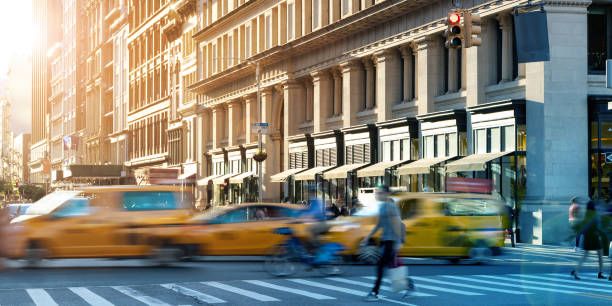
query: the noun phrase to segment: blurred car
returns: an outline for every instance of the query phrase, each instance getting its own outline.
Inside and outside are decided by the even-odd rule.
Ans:
[[[14,204],[8,204],[7,206],[9,210],[9,219],[12,219],[21,215],[25,214],[28,207],[33,204],[31,203],[18,203]]]
[[[168,186],[106,186],[102,187],[85,187],[67,191],[56,191],[44,197],[29,207],[25,214],[13,219],[7,229],[7,237],[5,247],[10,258],[23,258],[35,263],[44,258],[122,257],[142,257],[151,255],[150,243],[143,239],[147,228],[162,224],[175,224],[183,222],[196,213],[188,190],[180,187]]]
[[[272,248],[282,242],[286,237],[275,234],[274,230],[294,220],[305,207],[292,204],[271,204],[253,203],[216,207],[208,210],[202,214],[194,217],[181,226],[166,226],[159,227],[149,232],[150,240],[154,242],[153,248],[174,248],[174,252],[179,251],[181,256],[220,255],[267,255]],[[170,249],[164,253],[172,254]],[[169,262],[173,258],[168,258]]]
[[[428,193],[402,193],[391,196],[393,200],[399,207],[403,222],[406,227],[406,240],[400,252],[400,256],[421,257],[443,257],[457,261],[462,258],[473,258],[482,260],[490,256],[500,254],[505,238],[501,220],[502,210],[505,203],[487,195],[478,194]],[[372,238],[366,246],[360,246],[360,242],[369,234],[376,224],[378,216],[378,204],[374,201],[367,204],[350,217],[339,218],[334,222],[329,234],[331,240],[340,242],[347,246],[346,255],[355,255],[361,261],[369,263],[376,262],[380,255],[377,248],[380,232]]]

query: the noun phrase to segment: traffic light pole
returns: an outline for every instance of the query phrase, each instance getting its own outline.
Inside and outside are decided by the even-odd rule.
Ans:
[[[262,121],[262,110],[260,90],[260,64],[258,61],[256,64],[256,71],[257,91],[257,95],[258,117],[258,122],[261,123]],[[258,162],[257,172],[258,180],[258,203],[262,203],[262,162]],[[258,152],[262,152],[263,148],[261,126],[258,129]]]

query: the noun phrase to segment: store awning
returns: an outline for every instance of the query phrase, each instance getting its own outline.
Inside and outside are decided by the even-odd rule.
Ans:
[[[402,161],[394,161],[380,162],[369,166],[365,168],[361,169],[357,171],[357,177],[375,177],[384,176],[385,174],[385,170],[387,169],[408,161],[409,160],[404,160]]]
[[[332,179],[346,179],[348,175],[348,171],[349,172],[359,168],[366,166],[368,164],[362,163],[358,164],[354,164],[344,165],[329,171],[328,171],[323,174],[323,178],[327,180]]]
[[[398,175],[423,174],[427,174],[430,172],[430,168],[433,166],[446,161],[450,159],[455,158],[455,155],[450,157],[445,157],[431,158],[421,159],[400,167],[396,170]]]
[[[325,167],[316,167],[306,170],[295,175],[295,180],[298,181],[310,180],[314,180],[316,175],[320,173],[330,169],[334,167],[335,166],[327,166]]]
[[[276,183],[281,183],[287,181],[287,180],[290,176],[302,171],[306,170],[306,168],[297,168],[295,169],[289,169],[280,173],[271,176],[270,181]]]
[[[200,186],[204,186],[208,184],[208,182],[220,176],[218,175],[212,175],[205,178],[203,178],[197,181],[197,185]]]
[[[253,172],[249,172],[251,171],[247,172],[244,172],[230,178],[229,182],[231,183],[229,184],[239,184],[243,183],[246,178],[249,178],[257,175]]]
[[[495,153],[490,153],[474,154],[449,163],[446,166],[446,172],[451,172],[474,171],[482,171],[486,170],[486,163],[491,161],[497,158],[514,153],[512,152],[497,152]]]
[[[213,179],[213,184],[217,185],[224,184],[225,180],[237,175],[236,173],[232,173],[230,174],[226,174]]]
[[[194,169],[190,171],[187,171],[184,173],[178,176],[179,181],[180,180],[184,180],[191,181],[195,179],[196,173],[196,169]]]

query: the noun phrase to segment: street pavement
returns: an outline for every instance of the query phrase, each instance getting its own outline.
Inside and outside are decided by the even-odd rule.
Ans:
[[[581,273],[582,280],[576,282],[568,275],[580,254],[567,247],[521,245],[516,248],[505,248],[505,254],[485,264],[478,264],[467,261],[454,265],[444,260],[412,258],[404,258],[418,290],[409,296],[391,292],[388,279],[383,284],[378,303],[363,302],[363,298],[371,288],[374,281],[374,266],[346,265],[344,274],[334,277],[326,277],[315,271],[301,271],[288,278],[274,278],[265,273],[259,257],[238,258],[234,257],[203,258],[196,262],[182,263],[169,267],[156,267],[143,260],[56,260],[44,262],[41,268],[33,269],[20,268],[20,262],[9,262],[10,269],[0,272],[0,305],[93,305],[98,306],[121,305],[197,305],[214,304],[237,305],[370,305],[374,304],[397,305],[597,305],[612,304],[612,281],[596,279],[597,261],[593,255]],[[610,261],[606,258],[605,275],[610,271]]]

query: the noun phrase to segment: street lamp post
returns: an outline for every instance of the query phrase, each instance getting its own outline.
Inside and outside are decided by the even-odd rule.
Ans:
[[[260,76],[260,65],[259,61],[253,61],[248,59],[235,57],[218,57],[213,59],[214,60],[220,59],[223,60],[234,60],[245,61],[251,65],[255,65],[256,69],[257,96],[258,122],[261,123],[262,119],[262,111],[261,100],[260,87],[261,83]],[[258,188],[258,202],[263,202],[262,197],[262,179],[262,162],[258,162],[257,172]],[[263,148],[262,135],[262,128],[260,125],[258,128],[258,152],[262,152]]]

